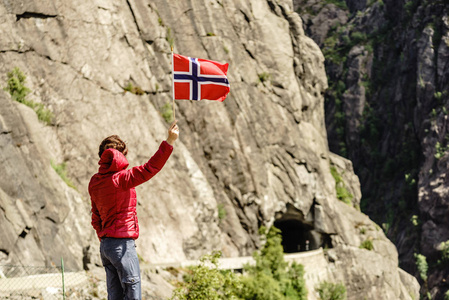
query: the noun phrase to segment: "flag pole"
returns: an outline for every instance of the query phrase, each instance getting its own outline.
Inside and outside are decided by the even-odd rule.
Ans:
[[[174,70],[173,53],[173,45],[171,45],[171,58],[172,76],[172,92],[173,104],[172,102],[173,110],[173,121],[177,120],[176,119],[175,114],[175,103],[174,86]]]

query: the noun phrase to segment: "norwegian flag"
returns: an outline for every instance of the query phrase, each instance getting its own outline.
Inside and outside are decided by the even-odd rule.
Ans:
[[[220,102],[224,101],[230,90],[230,85],[226,75],[227,74],[228,64],[224,64],[209,60],[188,57],[177,54],[173,54],[173,81],[174,87],[173,91],[175,100],[194,100],[198,101],[203,99],[220,101]]]

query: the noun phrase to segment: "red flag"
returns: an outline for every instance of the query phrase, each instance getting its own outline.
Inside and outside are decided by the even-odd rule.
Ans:
[[[174,95],[174,99],[179,100],[194,100],[198,101],[203,99],[220,101],[224,101],[230,90],[230,85],[227,76],[228,63],[224,64],[209,60],[188,57],[177,54],[173,54],[173,73]]]

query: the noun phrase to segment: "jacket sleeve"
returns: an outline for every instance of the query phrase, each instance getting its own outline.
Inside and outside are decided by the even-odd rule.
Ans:
[[[160,146],[157,152],[143,165],[134,167],[128,170],[123,171],[118,174],[118,184],[122,189],[126,190],[137,186],[149,180],[161,170],[170,156],[173,150],[173,146],[172,146],[165,141],[163,141]]]
[[[96,230],[97,234],[102,230],[101,220],[99,212],[94,201],[92,201],[92,210],[91,208],[92,215],[92,221],[91,223],[94,229]]]

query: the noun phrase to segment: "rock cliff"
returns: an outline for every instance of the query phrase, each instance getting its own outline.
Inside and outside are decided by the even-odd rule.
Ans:
[[[446,248],[442,243],[449,239],[447,189],[447,131],[449,43],[449,1],[327,1],[299,0],[294,2],[294,8],[303,18],[306,32],[318,43],[325,55],[330,88],[326,93],[326,123],[331,151],[338,153],[350,159],[361,182],[362,190],[362,210],[383,227],[398,249],[400,266],[420,278],[414,255],[420,253],[427,257],[429,268],[428,289],[434,299],[442,299],[448,288],[445,282],[448,278],[445,255]],[[428,291],[423,285],[423,296]]]
[[[195,258],[214,249],[222,250],[225,256],[248,255],[259,246],[258,226],[275,224],[282,230],[286,252],[303,251],[307,240],[312,249],[329,247],[329,279],[345,282],[350,299],[360,299],[361,295],[374,299],[416,299],[417,284],[412,277],[399,269],[396,248],[367,216],[357,210],[361,195],[357,177],[353,173],[351,162],[329,152],[324,113],[324,95],[327,85],[323,54],[315,42],[305,35],[300,16],[294,12],[292,1],[210,1],[118,0],[108,1],[20,0],[0,2],[0,75],[5,87],[7,73],[17,66],[27,77],[27,86],[31,91],[27,98],[34,108],[12,100],[7,92],[0,92],[0,159],[3,171],[0,175],[0,223],[3,233],[0,243],[0,262],[28,265],[57,262],[63,254],[68,268],[81,269],[98,263],[98,241],[90,225],[90,201],[87,191],[88,180],[97,170],[97,148],[102,139],[111,134],[118,134],[127,141],[130,150],[128,156],[131,165],[141,164],[149,158],[165,137],[168,124],[163,117],[171,100],[170,43],[174,41],[175,53],[228,62],[231,93],[224,103],[177,101],[176,114],[181,131],[174,153],[162,171],[148,183],[138,187],[138,213],[141,235],[138,241],[138,253],[146,262],[159,263]],[[348,204],[338,200],[335,175],[331,176],[331,168],[341,178],[340,187],[352,194]],[[45,125],[35,112],[37,103],[52,115]],[[368,239],[373,245],[373,251],[359,248]]]

